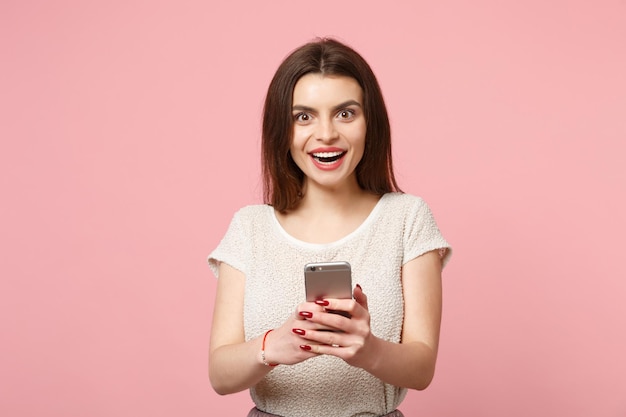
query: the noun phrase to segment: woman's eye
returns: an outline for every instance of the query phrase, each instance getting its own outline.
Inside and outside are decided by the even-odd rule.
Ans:
[[[294,116],[294,120],[298,122],[306,122],[310,120],[310,116],[308,114],[304,113],[299,113],[295,115]]]
[[[338,113],[338,117],[341,119],[346,120],[351,119],[354,115],[354,111],[350,110],[343,110]]]

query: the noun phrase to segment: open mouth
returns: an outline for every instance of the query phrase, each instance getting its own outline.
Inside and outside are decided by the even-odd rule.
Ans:
[[[324,152],[314,153],[310,155],[318,162],[322,164],[331,164],[337,161],[343,157],[347,153],[344,151],[337,151],[333,152]]]

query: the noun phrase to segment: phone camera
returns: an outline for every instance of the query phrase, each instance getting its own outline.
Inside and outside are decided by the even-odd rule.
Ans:
[[[315,271],[316,269],[316,267],[312,266],[314,267],[310,267],[311,272],[312,271]]]

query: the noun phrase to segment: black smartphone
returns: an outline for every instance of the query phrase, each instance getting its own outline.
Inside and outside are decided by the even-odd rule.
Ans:
[[[350,263],[343,261],[336,261],[334,262],[326,262],[310,263],[306,264],[304,269],[305,283],[306,301],[312,301],[327,298],[347,299],[352,298],[352,291],[351,268]],[[329,312],[340,314],[347,317],[351,316],[346,312],[329,310]]]

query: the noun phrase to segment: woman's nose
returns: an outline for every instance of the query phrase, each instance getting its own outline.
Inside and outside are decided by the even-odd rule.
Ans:
[[[332,141],[338,138],[338,133],[336,127],[332,121],[328,120],[326,121],[320,121],[317,127],[316,135],[316,139],[320,141]]]

